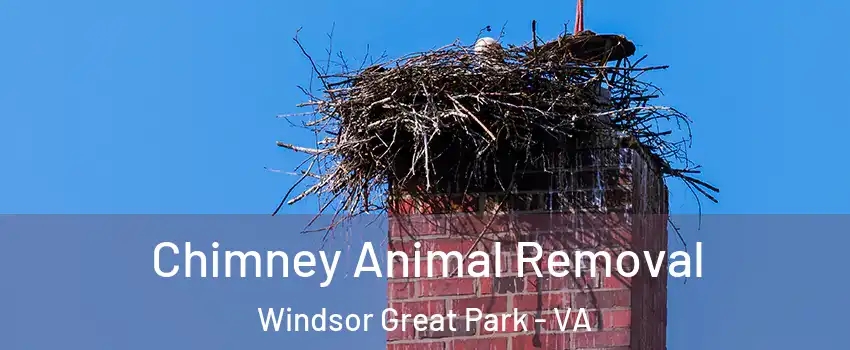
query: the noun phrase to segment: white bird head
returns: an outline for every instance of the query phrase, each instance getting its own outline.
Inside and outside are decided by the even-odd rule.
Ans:
[[[501,45],[494,38],[488,37],[482,37],[475,42],[474,49],[475,54],[481,54],[487,50],[496,49],[501,49]]]

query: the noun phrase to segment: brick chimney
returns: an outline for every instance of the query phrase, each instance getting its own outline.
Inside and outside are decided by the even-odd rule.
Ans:
[[[484,191],[460,196],[434,195],[448,205],[438,209],[401,195],[394,199],[398,203],[390,214],[390,250],[403,250],[412,254],[414,242],[420,242],[422,255],[428,250],[467,252],[471,249],[493,253],[494,241],[502,244],[501,277],[403,278],[399,270],[388,282],[389,306],[400,313],[446,314],[449,309],[461,314],[466,307],[481,308],[485,313],[500,314],[517,310],[530,315],[527,332],[504,329],[494,332],[485,330],[481,323],[469,330],[460,323],[457,332],[418,332],[414,330],[387,332],[387,350],[434,350],[617,349],[654,350],[666,348],[666,260],[659,278],[647,277],[645,265],[632,279],[619,276],[589,278],[587,272],[578,278],[574,272],[563,278],[538,278],[529,268],[520,276],[515,269],[516,241],[536,241],[548,249],[606,251],[667,251],[667,190],[655,160],[641,150],[616,141],[612,147],[578,146],[562,153],[558,164],[545,164],[525,170],[509,193]],[[592,330],[560,331],[551,310],[556,306],[559,310],[586,308]],[[424,260],[410,263],[420,265],[425,276],[427,269]],[[546,323],[534,324],[534,318],[547,319]]]

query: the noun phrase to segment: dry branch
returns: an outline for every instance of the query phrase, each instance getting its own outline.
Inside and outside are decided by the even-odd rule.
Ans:
[[[390,193],[398,191],[414,197],[420,192],[460,195],[475,192],[510,192],[505,184],[513,184],[523,169],[541,164],[557,164],[556,153],[567,150],[582,139],[595,138],[613,139],[615,147],[636,147],[657,162],[664,175],[681,179],[698,192],[713,200],[716,188],[694,177],[699,168],[687,158],[686,148],[690,139],[690,119],[674,108],[650,104],[661,94],[657,87],[640,79],[643,73],[668,68],[664,66],[641,67],[625,58],[613,63],[602,63],[575,58],[569,48],[573,41],[587,39],[584,32],[578,36],[566,35],[539,46],[536,39],[525,45],[508,47],[476,55],[470,47],[455,43],[433,50],[408,55],[362,68],[349,69],[344,62],[334,65],[340,72],[322,71],[296,38],[296,42],[322,84],[321,91],[305,91],[308,101],[299,105],[311,108],[311,118],[303,122],[304,127],[324,137],[311,148],[282,143],[277,145],[308,155],[310,169],[295,172],[312,176],[301,176],[299,183],[309,178],[315,182],[286,202],[294,203],[311,195],[321,195],[337,203],[323,203],[322,208],[344,218],[387,208]],[[679,127],[688,134],[682,138],[667,126]],[[610,92],[608,100],[599,97],[602,88]]]

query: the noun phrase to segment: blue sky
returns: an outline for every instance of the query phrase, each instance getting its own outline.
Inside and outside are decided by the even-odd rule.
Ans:
[[[302,37],[311,51],[320,56],[327,45],[326,33],[336,24],[335,47],[352,56],[363,56],[368,44],[375,53],[385,51],[391,56],[439,46],[459,38],[469,44],[483,26],[507,26],[507,42],[518,43],[528,38],[531,19],[537,19],[542,37],[553,38],[574,15],[574,2],[440,1],[244,1],[29,1],[0,2],[0,128],[0,152],[4,165],[0,178],[0,213],[269,213],[294,177],[264,171],[264,167],[290,170],[300,159],[274,146],[276,139],[308,141],[307,136],[274,115],[296,111],[295,104],[303,100],[295,85],[309,83],[309,68],[290,39],[297,28],[303,27]],[[846,168],[843,143],[850,121],[840,106],[846,70],[827,68],[848,50],[841,43],[848,4],[837,1],[790,2],[786,1],[633,1],[591,0],[587,2],[586,26],[594,31],[628,34],[651,64],[670,64],[672,69],[649,76],[667,93],[664,101],[693,116],[696,134],[691,156],[705,167],[705,178],[722,189],[720,204],[704,206],[706,213],[847,213],[850,188],[839,181]],[[673,182],[671,198],[673,212],[696,213],[696,206],[687,191]],[[310,203],[287,212],[311,212],[315,207]]]

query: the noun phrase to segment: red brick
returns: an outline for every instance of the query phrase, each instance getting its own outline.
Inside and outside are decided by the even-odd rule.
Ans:
[[[409,326],[404,329],[400,326],[399,326],[394,329],[386,332],[388,341],[406,340],[410,340],[415,338],[415,329]]]
[[[467,325],[467,320],[458,318],[450,320],[448,319],[443,320],[443,330],[432,329],[429,325],[428,329],[417,331],[417,338],[424,339],[434,339],[445,338],[460,337],[473,336],[476,334],[477,326],[476,322],[471,322],[471,324]]]
[[[434,278],[428,278],[426,261],[409,262],[407,266],[412,277],[415,267],[421,267],[422,277],[409,279],[391,278],[387,293],[393,306],[405,313],[445,313],[447,306],[461,314],[468,308],[479,308],[488,313],[497,314],[511,312],[508,306],[526,309],[529,333],[514,333],[512,319],[507,317],[505,327],[496,331],[485,331],[482,323],[470,332],[414,332],[387,334],[400,341],[388,341],[388,350],[484,350],[564,349],[627,350],[632,340],[641,347],[663,349],[665,344],[666,282],[663,278],[631,285],[631,280],[605,276],[589,277],[586,270],[578,278],[570,265],[568,275],[561,278],[546,277],[539,280],[525,267],[526,276],[508,277],[516,274],[516,242],[538,240],[546,248],[563,249],[558,244],[567,245],[574,249],[617,251],[627,246],[632,250],[667,250],[666,220],[650,220],[643,217],[646,212],[667,213],[666,204],[658,202],[637,210],[635,214],[562,215],[510,212],[488,229],[476,249],[492,252],[491,242],[502,242],[501,277],[473,278],[466,276],[456,276],[441,280],[442,266],[438,260]],[[426,215],[403,222],[397,219],[408,219],[391,214],[390,240],[413,257],[413,237],[423,243],[419,251],[424,260],[428,250],[447,252],[456,251],[463,255],[470,249],[477,236],[491,218],[464,214],[442,215]],[[652,178],[647,166],[633,168],[626,166],[621,177],[603,177],[608,189],[635,191],[640,193],[607,192],[628,201],[645,195],[649,198],[667,198],[662,179]],[[572,332],[580,307],[587,308],[588,322],[593,330]],[[557,306],[561,313],[572,307],[566,333],[561,332],[555,317],[550,310]],[[568,193],[564,209],[584,205],[584,194]],[[534,334],[534,314],[538,307],[545,312],[542,317],[548,321],[539,329],[544,333]],[[456,210],[469,211],[481,202],[475,200],[451,202]],[[433,210],[410,200],[402,199],[411,211]],[[549,257],[545,253],[538,265],[546,272]],[[586,173],[584,180],[596,181],[596,169]],[[451,273],[457,267],[452,258],[446,268]],[[639,180],[640,190],[632,184],[631,177]],[[395,277],[400,277],[400,266],[394,266]],[[633,317],[642,320],[638,325],[630,322]],[[536,189],[534,183],[525,183],[526,188]],[[441,299],[445,300],[423,300],[414,298]],[[581,166],[588,165],[581,157]],[[612,254],[612,263],[616,261],[616,255]],[[616,167],[610,172],[621,172]]]
[[[450,279],[442,279],[424,280],[420,281],[419,296],[427,297],[432,296],[449,296],[470,295],[475,293],[474,279],[468,278],[454,278]]]
[[[508,338],[506,337],[495,337],[493,338],[478,338],[458,340],[453,340],[447,350],[507,350]]]
[[[493,294],[493,286],[494,282],[492,277],[487,277],[489,278],[479,278],[478,280],[480,293],[483,295]]]
[[[508,277],[488,278],[481,279],[481,295],[494,294],[522,293],[525,289],[525,282],[523,277],[509,276]]]
[[[437,195],[433,194],[424,200],[419,202],[420,212],[427,213],[441,214],[442,215],[448,213],[473,213],[477,211],[478,205],[478,197],[473,195],[459,196]]]
[[[458,252],[462,255],[465,255],[473,245],[474,241],[466,239],[460,239],[442,238],[438,239],[424,240],[421,248],[422,256],[425,258],[428,251],[448,253],[451,252]]]
[[[535,335],[519,335],[515,336],[511,339],[512,346],[512,350],[524,350],[539,349],[540,347],[535,346]]]
[[[416,343],[392,344],[388,344],[387,350],[445,350],[445,344],[442,342],[418,342]]]
[[[514,227],[516,229],[528,232],[543,231],[549,231],[553,226],[552,214],[546,213],[544,214],[530,213],[518,215],[513,216],[515,220]]]
[[[547,293],[539,294],[535,293],[533,294],[527,294],[515,295],[513,298],[513,307],[521,311],[549,311],[555,308],[559,308],[561,309],[568,308],[570,304],[570,298],[568,294],[562,293]]]
[[[437,235],[445,233],[446,219],[441,216],[419,215],[413,216],[398,216],[389,218],[389,225],[390,237],[401,238],[419,238],[425,236]]]
[[[545,277],[543,278],[539,278],[536,276],[525,276],[525,292],[531,292],[546,291],[549,289],[549,285],[548,281]]]
[[[630,345],[630,333],[626,329],[621,331],[610,331],[592,332],[574,333],[573,337],[575,341],[575,346],[577,349],[588,348],[593,348]]]
[[[535,291],[551,291],[574,290],[585,290],[597,287],[596,280],[592,277],[586,275],[579,277],[572,275],[558,278],[547,275],[540,278],[536,276],[532,275],[530,276],[526,276],[526,291],[534,292]]]
[[[520,335],[512,337],[512,350],[535,350],[539,349],[554,350],[562,350],[569,349],[570,341],[570,334],[564,333],[558,334],[547,334],[525,335]]]
[[[620,276],[614,274],[609,277],[604,277],[602,288],[611,289],[625,289],[631,286],[631,278]]]
[[[610,234],[610,240],[612,245],[617,245],[625,247],[629,246],[632,242],[633,238],[630,228],[615,228],[610,231],[609,236]]]
[[[465,314],[467,308],[475,308],[479,309],[484,313],[503,313],[507,311],[507,297],[494,297],[475,297],[453,300],[452,306],[452,310],[460,314]]]
[[[491,227],[487,227],[487,223],[489,222],[489,218],[485,218],[479,215],[450,215],[446,221],[447,231],[448,234],[461,235],[470,235],[468,236],[476,235],[485,230],[486,227],[488,233],[493,232]]]
[[[414,257],[414,253],[418,250],[421,252],[421,245],[419,250],[415,246],[416,241],[411,240],[399,241],[393,240],[388,246],[388,251],[397,252],[403,252],[412,260]],[[423,242],[419,241],[420,244]]]
[[[445,300],[434,300],[430,301],[416,301],[394,302],[389,306],[399,313],[399,317],[403,314],[423,314],[428,315],[445,314]]]
[[[388,296],[391,300],[408,299],[414,297],[414,283],[408,282],[388,282]]]
[[[574,307],[579,308],[587,308],[600,309],[620,307],[629,307],[631,304],[631,294],[629,290],[598,291],[593,291],[577,293],[574,298]]]
[[[392,210],[388,210],[388,216],[392,217],[395,216],[399,216],[404,217],[414,213],[417,211],[415,202],[409,198],[401,199],[403,198],[395,198],[390,204]]]
[[[631,310],[626,309],[624,310],[603,310],[602,315],[602,326],[607,329],[614,328],[620,328],[629,327],[631,324]]]

